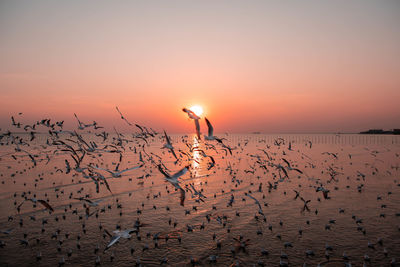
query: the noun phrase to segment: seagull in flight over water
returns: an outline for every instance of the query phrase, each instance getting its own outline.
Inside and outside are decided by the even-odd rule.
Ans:
[[[183,112],[187,113],[190,119],[193,119],[195,123],[196,131],[197,136],[199,140],[201,139],[200,130],[200,126],[199,121],[200,117],[194,113],[194,112],[189,109],[185,108],[182,108]]]
[[[183,175],[189,170],[189,166],[187,166],[183,168],[179,171],[172,175],[172,176],[165,171],[162,167],[160,163],[158,166],[158,170],[165,176],[165,180],[171,183],[175,188],[180,190],[181,194],[180,199],[180,205],[183,206],[184,206],[185,194],[185,190],[179,185],[180,181],[178,181],[178,178]]]
[[[256,205],[257,205],[259,209],[258,212],[259,214],[264,216],[265,217],[264,213],[263,213],[261,205],[259,201],[249,193],[246,192],[245,195],[254,200]]]
[[[101,199],[95,200],[97,201],[91,200],[87,198],[79,197],[81,198],[74,198],[74,199],[87,202],[90,206],[94,207],[98,207],[100,202],[104,201]]]
[[[113,171],[106,169],[102,168],[92,165],[90,165],[90,167],[100,170],[106,171],[111,174],[113,178],[117,178],[121,177],[124,172],[137,169],[142,167],[144,164],[130,168],[125,169],[120,171]]]
[[[161,148],[166,148],[170,150],[170,151],[176,159],[177,161],[178,159],[175,152],[169,137],[164,129],[165,140],[166,138],[166,144],[163,144],[165,145]]]
[[[132,126],[132,124],[124,117],[122,113],[119,109],[117,105],[116,108],[117,111],[120,115],[122,120],[123,120],[130,126]]]
[[[213,135],[214,130],[213,127],[207,118],[205,118],[208,128],[208,135],[204,135],[206,141],[207,140],[215,140],[219,142],[220,143],[222,143],[222,139],[218,138],[217,137]]]
[[[40,199],[33,198],[29,198],[28,200],[28,198],[23,201],[22,202],[17,208],[18,212],[20,209],[20,208],[25,201],[30,201],[34,203],[35,205],[38,201],[41,204],[47,209],[53,212],[54,210],[49,204],[49,203],[44,200]]]
[[[136,228],[131,228],[133,229],[122,230],[124,231],[117,230],[113,231],[114,235],[110,234],[105,228],[105,233],[111,237],[111,239],[107,246],[104,250],[105,251],[111,247],[113,245],[118,242],[121,237],[127,239],[131,237],[131,235],[129,235],[133,232],[138,232],[138,229]]]

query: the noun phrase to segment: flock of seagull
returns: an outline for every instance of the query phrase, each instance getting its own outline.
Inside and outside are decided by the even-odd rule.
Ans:
[[[392,225],[400,216],[399,212],[384,213],[399,199],[400,179],[385,183],[387,192],[378,194],[375,199],[359,200],[374,183],[379,186],[379,180],[399,176],[399,153],[388,148],[382,152],[365,148],[363,153],[347,154],[344,161],[344,150],[318,152],[318,158],[311,157],[316,148],[309,139],[300,144],[277,137],[271,144],[261,140],[250,150],[249,139],[234,143],[228,141],[229,136],[217,137],[209,120],[204,117],[208,130],[207,135],[201,136],[200,123],[202,119],[189,109],[182,109],[195,124],[195,136],[180,136],[172,139],[166,131],[158,132],[149,127],[130,122],[116,106],[121,122],[132,128],[132,133],[121,133],[114,127],[112,132],[107,132],[95,121],[86,124],[74,113],[77,124],[76,130],[64,130],[64,121],[40,120],[32,124],[24,124],[18,119],[23,113],[11,117],[11,129],[0,134],[0,173],[3,203],[11,203],[11,208],[4,204],[0,205],[3,215],[0,219],[0,265],[46,265],[46,256],[52,259],[47,265],[60,265],[85,265],[93,259],[92,264],[150,266],[154,265],[189,266],[215,265],[228,266],[265,266],[274,263],[279,266],[399,266],[396,260],[400,254],[400,226]],[[380,238],[358,245],[364,253],[362,258],[346,254],[339,241],[333,246],[326,241],[322,250],[312,245],[316,242],[323,242],[318,234],[313,234],[312,227],[319,227],[319,231],[332,232],[340,225],[339,221],[351,219],[353,224],[343,222],[342,230],[350,236],[350,243],[353,236],[370,237],[363,218],[348,211],[353,202],[362,207],[363,201],[377,205],[379,213],[374,220],[390,221],[382,231]],[[347,200],[335,213],[328,212],[320,206],[333,207],[341,190],[350,190],[355,183],[356,198]],[[365,168],[354,170],[353,174],[347,174],[343,168],[351,168],[357,155],[364,160],[357,164]],[[125,250],[133,257],[125,261],[118,261],[117,255]],[[302,252],[290,253],[304,241],[308,247]],[[321,218],[335,215],[340,217],[321,224]],[[385,165],[387,157],[391,160],[391,167],[384,170],[377,168]],[[18,257],[6,258],[14,249],[18,249]],[[288,225],[297,223],[298,227],[292,234],[293,229],[283,229]],[[128,188],[134,178],[138,181],[134,188]],[[183,251],[192,255],[179,260]],[[200,247],[206,247],[202,252],[189,250]],[[343,186],[344,181],[352,181],[351,185]],[[78,259],[73,256],[84,251]],[[17,188],[12,194],[8,188]],[[115,230],[110,230],[111,224],[115,224]],[[32,252],[37,255],[27,259]],[[340,196],[354,195],[347,192]]]

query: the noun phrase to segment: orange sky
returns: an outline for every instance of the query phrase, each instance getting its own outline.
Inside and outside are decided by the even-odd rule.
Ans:
[[[280,1],[125,1],[112,2],[104,1],[55,2],[51,1],[1,1],[0,6],[0,129],[9,128],[10,116],[22,111],[24,123],[47,117],[66,121],[67,126],[75,125],[73,113],[77,113],[83,121],[95,120],[102,125],[127,129],[115,110],[116,104],[130,121],[177,133],[192,131],[193,126],[181,109],[196,104],[202,105],[217,132],[352,132],[372,128],[400,128],[400,24],[400,3],[396,1],[311,1],[295,3]]]

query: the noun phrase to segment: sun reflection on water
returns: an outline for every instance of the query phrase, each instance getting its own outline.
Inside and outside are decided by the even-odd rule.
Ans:
[[[193,157],[192,164],[192,174],[193,178],[195,178],[193,182],[194,182],[196,186],[198,184],[202,181],[199,179],[201,176],[201,170],[202,168],[201,163],[203,159],[203,157],[199,149],[201,149],[201,145],[196,136],[194,135],[193,134],[192,155],[192,159]]]

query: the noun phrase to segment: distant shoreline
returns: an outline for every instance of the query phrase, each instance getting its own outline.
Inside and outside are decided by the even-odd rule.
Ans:
[[[361,132],[358,134],[363,134],[380,135],[400,135],[400,129],[387,130],[377,129],[369,129],[371,130]]]

